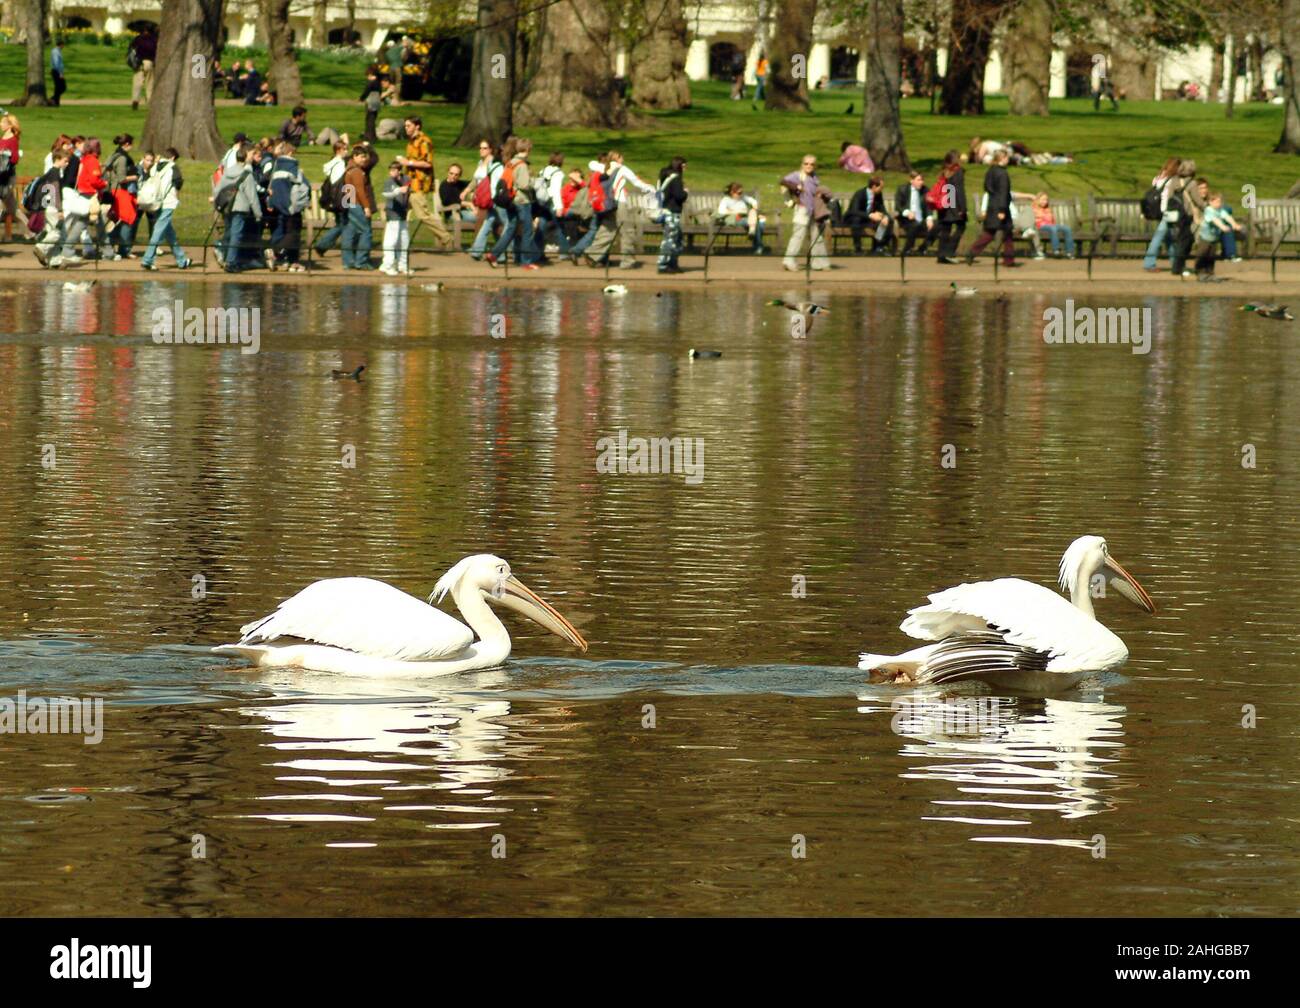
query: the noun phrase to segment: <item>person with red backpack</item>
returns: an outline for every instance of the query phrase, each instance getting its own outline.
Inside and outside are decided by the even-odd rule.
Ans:
[[[500,149],[485,139],[480,144],[481,159],[472,183],[473,189],[472,203],[476,211],[482,215],[480,227],[469,249],[469,256],[477,261],[482,259],[486,251],[487,242],[491,236],[494,225],[506,226],[506,215],[503,209],[495,205],[494,195],[504,169],[500,156]]]
[[[935,185],[928,195],[939,216],[938,252],[937,260],[940,264],[953,265],[958,263],[957,250],[967,225],[968,213],[963,170],[957,150],[950,150],[945,156],[944,164]]]
[[[586,188],[593,216],[592,225],[571,249],[575,265],[581,258],[589,267],[597,268],[602,265],[601,259],[588,253],[588,249],[599,239],[602,258],[612,246],[617,225],[617,205],[613,196],[613,179],[609,170],[610,161],[607,155],[594,162],[595,167],[588,179]]]
[[[494,197],[497,206],[506,212],[506,222],[493,251],[485,256],[488,265],[495,267],[506,254],[513,239],[516,264],[530,270],[539,268],[536,261],[540,255],[534,240],[532,215],[533,187],[528,161],[532,145],[530,139],[510,137],[501,155],[505,161]]]

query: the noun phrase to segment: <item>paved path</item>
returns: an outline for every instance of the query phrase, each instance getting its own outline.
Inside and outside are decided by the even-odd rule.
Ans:
[[[1276,282],[1271,279],[1268,260],[1220,264],[1219,272],[1228,282],[1208,284],[1164,273],[1146,274],[1137,260],[1094,260],[1090,280],[1085,260],[1027,261],[1020,269],[996,271],[987,259],[972,267],[939,265],[932,259],[908,259],[904,276],[897,258],[841,257],[829,272],[785,272],[779,257],[738,255],[713,256],[706,265],[702,256],[683,256],[681,275],[658,275],[653,255],[640,256],[640,269],[596,269],[560,262],[535,271],[489,266],[462,253],[414,252],[411,257],[412,275],[398,279],[378,272],[342,271],[337,251],[312,262],[312,269],[304,274],[255,270],[232,276],[220,270],[209,249],[205,266],[194,249],[195,265],[189,271],[177,271],[170,256],[159,256],[155,273],[141,269],[138,260],[89,262],[58,270],[43,270],[26,243],[0,244],[0,268],[10,280],[97,278],[105,280],[338,284],[444,283],[447,287],[552,286],[602,287],[613,282],[632,289],[700,289],[705,286],[756,287],[776,294],[806,287],[831,292],[945,293],[951,283],[977,288],[981,295],[1027,292],[1063,297],[1213,296],[1286,302],[1291,297],[1300,306],[1300,260],[1278,261]]]

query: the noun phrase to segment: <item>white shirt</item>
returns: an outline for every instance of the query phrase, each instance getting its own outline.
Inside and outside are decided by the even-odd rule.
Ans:
[[[615,163],[610,173],[613,179],[613,197],[616,202],[623,202],[625,189],[630,184],[635,186],[645,193],[652,194],[656,192],[656,188],[644,182],[629,168],[624,164]],[[599,161],[591,161],[588,168],[594,172],[602,173],[606,172],[606,166]]]
[[[347,163],[344,157],[340,156],[336,156],[324,164],[323,169],[324,178],[332,183],[337,184],[342,178],[346,171]]]

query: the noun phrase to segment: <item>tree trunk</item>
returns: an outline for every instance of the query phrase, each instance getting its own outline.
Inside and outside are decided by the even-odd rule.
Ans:
[[[473,147],[484,138],[501,145],[513,130],[512,117],[516,75],[517,0],[478,0],[477,26],[474,35],[471,77],[463,127],[455,146]]]
[[[644,13],[650,30],[636,45],[629,57],[633,101],[639,106],[663,110],[683,109],[691,106],[690,88],[685,72],[688,26],[683,10],[683,0],[645,0]]]
[[[904,23],[903,0],[871,0],[867,26],[866,75],[862,128],[862,144],[871,154],[878,168],[893,170],[911,170],[905,147],[900,116],[901,57]]]
[[[262,0],[265,12],[268,41],[269,76],[279,104],[290,108],[303,104],[303,94],[301,78],[291,37],[289,18],[290,0]]]
[[[947,64],[939,105],[940,113],[946,115],[982,115],[984,111],[984,75],[990,49],[992,35],[999,13],[1005,5],[1004,0],[953,0],[951,14]]]
[[[48,16],[48,0],[24,0],[22,14],[23,27],[26,38],[26,83],[24,95],[11,103],[16,106],[44,106],[49,104],[44,77],[46,31]]]
[[[1053,10],[1051,0],[1023,0],[1012,12],[1003,52],[1004,80],[1012,115],[1048,115],[1051,72]]]
[[[327,13],[327,0],[313,0],[313,9],[311,27],[311,34],[312,48],[318,50],[327,48],[328,44]]]
[[[808,86],[808,65],[813,39],[813,28],[818,0],[784,0],[776,6],[775,23],[768,50],[769,70],[765,98],[765,108],[773,110],[809,111]]]
[[[210,66],[220,43],[223,0],[163,0],[154,76],[154,94],[150,102],[141,148],[160,152],[167,147],[175,147],[183,157],[209,161],[218,160],[227,148],[217,129]]]
[[[1300,0],[1282,0],[1280,41],[1284,86],[1285,115],[1282,134],[1273,151],[1279,153],[1300,153],[1300,92],[1297,88],[1296,68],[1300,61]]]
[[[1252,86],[1250,100],[1261,102],[1265,101],[1265,86],[1263,70],[1263,42],[1259,35],[1255,34],[1251,39],[1249,47],[1249,66],[1252,82]]]
[[[621,128],[627,123],[627,108],[615,87],[611,40],[611,17],[604,0],[568,0],[543,9],[541,13],[541,28],[535,45],[536,57],[535,70],[516,111],[521,124]]]
[[[1236,67],[1237,63],[1237,42],[1235,36],[1227,35],[1224,41],[1225,115],[1229,119],[1234,118],[1235,104],[1235,92],[1237,77]]]
[[[1226,36],[1212,41],[1212,58],[1208,98],[1209,102],[1217,102],[1220,89],[1224,87],[1225,73]]]

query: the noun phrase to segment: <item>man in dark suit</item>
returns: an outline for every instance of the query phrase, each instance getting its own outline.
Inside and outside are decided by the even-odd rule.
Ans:
[[[245,105],[255,105],[259,104],[260,87],[262,79],[260,74],[256,69],[252,60],[246,62],[246,72],[242,75],[243,85],[243,97]]]
[[[907,238],[901,255],[906,256],[910,254],[917,239],[922,238],[919,254],[924,255],[936,234],[937,220],[934,209],[927,204],[928,188],[924,183],[924,176],[918,171],[913,171],[908,181],[895,190],[895,215],[899,229]]]
[[[1011,203],[1012,199],[1010,178],[1006,168],[1009,158],[1007,150],[1000,150],[995,156],[994,163],[986,173],[984,184],[987,199],[982,231],[967,253],[966,260],[967,265],[973,264],[974,258],[1001,233],[1003,240],[1002,251],[1003,267],[1016,267],[1015,259]]]
[[[888,254],[892,238],[893,224],[883,192],[883,181],[878,177],[872,177],[867,186],[854,193],[844,216],[845,223],[851,227],[855,253],[861,254],[863,232],[869,230],[872,234],[871,255]]]

